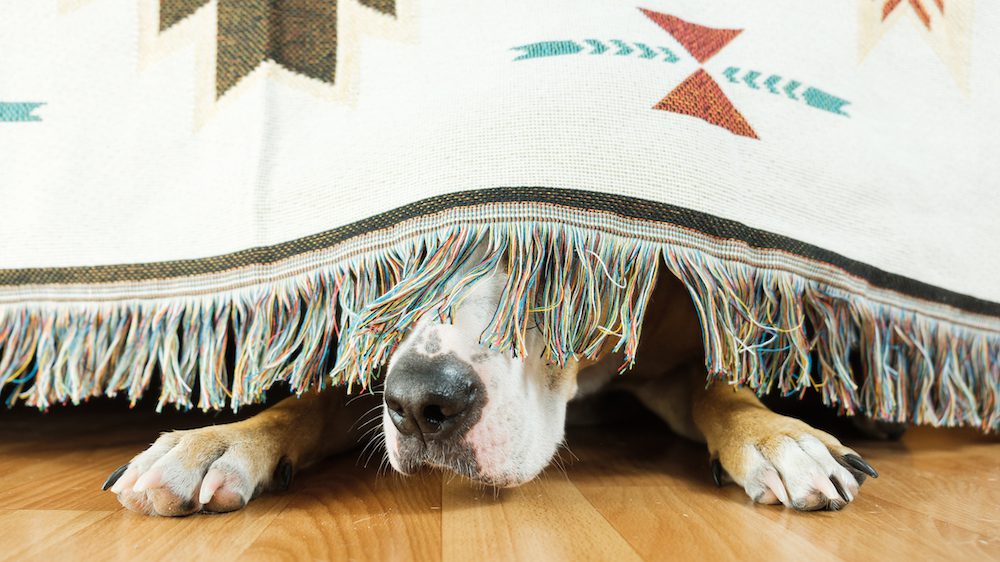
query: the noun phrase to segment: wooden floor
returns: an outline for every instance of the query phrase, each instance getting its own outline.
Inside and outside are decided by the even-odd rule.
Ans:
[[[239,513],[171,519],[142,517],[123,510],[110,493],[99,492],[103,479],[166,428],[212,423],[205,416],[151,416],[147,408],[129,412],[106,412],[107,408],[80,407],[57,410],[45,416],[25,411],[0,412],[0,558],[15,560],[297,560],[628,560],[699,559],[834,560],[1000,560],[1000,441],[971,432],[914,430],[899,443],[852,443],[883,475],[865,485],[858,501],[841,512],[800,514],[777,507],[753,505],[735,485],[718,489],[712,484],[703,448],[668,435],[663,426],[647,423],[571,431],[570,446],[577,459],[564,451],[565,472],[553,467],[540,480],[514,490],[482,490],[460,479],[434,474],[408,478],[376,473],[377,461],[359,468],[356,453],[334,459],[297,476],[289,493],[261,497]]]

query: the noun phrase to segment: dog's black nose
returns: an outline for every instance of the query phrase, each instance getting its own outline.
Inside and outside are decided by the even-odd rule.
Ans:
[[[389,417],[402,434],[426,440],[443,439],[452,435],[457,428],[462,427],[479,399],[481,384],[471,366],[451,354],[428,357],[417,354],[410,354],[399,361],[387,375],[384,398]]]

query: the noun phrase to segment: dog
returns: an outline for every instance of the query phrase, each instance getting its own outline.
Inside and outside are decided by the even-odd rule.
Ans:
[[[527,330],[524,356],[491,350],[480,339],[498,307],[507,278],[499,270],[477,284],[455,310],[450,324],[429,313],[408,333],[390,358],[382,392],[350,396],[341,387],[288,398],[254,417],[234,423],[162,434],[151,446],[111,474],[104,485],[128,509],[148,515],[180,516],[201,512],[226,512],[240,509],[262,492],[287,488],[295,472],[327,456],[355,447],[364,433],[366,413],[379,412],[387,460],[396,471],[407,475],[427,467],[449,470],[486,485],[509,488],[532,480],[547,466],[563,442],[568,403],[612,388],[630,392],[681,436],[707,444],[715,483],[736,482],[755,503],[783,505],[796,510],[838,510],[855,500],[866,477],[878,477],[877,471],[838,439],[799,420],[773,413],[748,389],[717,382],[707,385],[700,328],[693,304],[679,280],[661,274],[647,310],[642,341],[631,373],[617,375],[623,357],[606,346],[592,359],[570,359],[563,367],[543,359],[544,341],[537,329]]]

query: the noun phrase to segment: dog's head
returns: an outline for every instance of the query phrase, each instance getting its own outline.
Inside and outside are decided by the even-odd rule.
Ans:
[[[383,423],[390,464],[405,475],[427,466],[449,469],[483,483],[499,486],[513,486],[529,481],[547,466],[563,440],[566,405],[576,392],[576,373],[580,365],[574,360],[562,367],[547,363],[542,354],[544,343],[535,329],[526,333],[528,353],[523,357],[492,351],[479,340],[497,308],[506,278],[499,273],[477,285],[454,311],[452,324],[427,319],[420,321],[391,357],[385,381]]]

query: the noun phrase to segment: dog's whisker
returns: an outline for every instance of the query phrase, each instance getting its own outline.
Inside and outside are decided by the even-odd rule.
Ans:
[[[357,421],[354,422],[348,431],[352,431],[368,423],[373,419],[381,419],[381,415],[372,415],[383,406],[380,404],[371,408],[358,417]]]
[[[365,444],[359,456],[364,454],[367,449],[374,441],[376,436],[375,433],[380,428],[377,426],[372,428],[359,438],[357,442],[361,444],[362,440]]]
[[[358,441],[359,443],[363,440],[370,440],[378,431],[382,429],[382,425],[373,425],[365,430],[359,437]]]
[[[358,436],[356,443],[367,442],[371,440],[375,435],[378,430],[382,429],[382,426],[378,425],[374,425],[365,430],[365,432]]]
[[[362,439],[368,437],[383,427],[379,424],[372,424],[361,433],[358,442]]]
[[[385,438],[383,435],[382,444],[382,455],[380,460],[378,469],[376,472],[376,478],[383,476],[391,472],[391,464],[387,448],[385,446]],[[398,472],[395,476],[399,476]]]
[[[562,458],[557,453],[557,457],[554,458],[554,464],[558,471],[568,480],[569,476],[567,469],[566,471],[566,466]]]
[[[372,441],[365,445],[365,446],[359,454],[359,455],[355,462],[355,466],[360,466],[365,467],[362,464],[362,459],[367,451],[374,441]]]
[[[375,405],[370,408],[359,417],[359,419],[363,419],[367,417],[375,412],[379,411],[383,407],[383,403],[378,403],[380,404]]]
[[[361,448],[361,452],[358,455],[358,461],[360,462],[363,455],[367,452],[369,447],[372,447],[375,442],[375,439],[367,439],[365,443],[364,447]]]
[[[572,451],[567,441],[563,441],[560,445],[561,448],[571,455],[574,462],[580,461],[579,457]]]
[[[382,458],[380,462],[379,469],[376,474],[377,478],[380,473],[383,476],[387,475],[391,469],[391,465],[387,450],[385,451]]]
[[[372,459],[375,458],[375,454],[380,450],[380,446],[374,446],[369,453],[362,468],[367,469],[371,463]],[[376,473],[377,476],[377,470]]]
[[[379,415],[380,416],[374,416],[366,421],[362,423],[358,424],[359,425],[355,428],[359,430],[368,426],[376,422],[380,422],[383,418]]]
[[[356,401],[367,397],[376,396],[384,394],[384,391],[380,390],[372,390],[352,397],[346,401],[345,405],[351,405]]]
[[[358,443],[367,438],[371,435],[373,431],[376,431],[382,427],[381,424],[372,424],[367,421],[364,425],[369,426],[364,428],[360,427],[354,430],[358,432],[358,438],[355,442]]]
[[[371,460],[374,455],[380,448],[384,448],[385,443],[383,434],[383,440],[375,439],[371,442],[376,445],[371,447],[371,451],[370,451],[363,467],[367,468]]]
[[[385,438],[384,434],[382,434],[370,440],[365,446],[360,454],[357,462],[360,462],[361,457],[364,456],[365,452],[370,450],[368,457],[363,466],[366,468],[372,456],[380,447],[384,447],[385,443]]]

